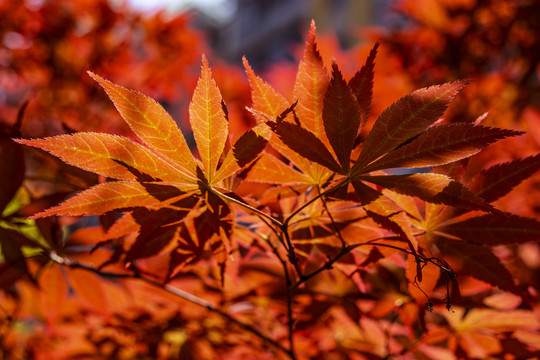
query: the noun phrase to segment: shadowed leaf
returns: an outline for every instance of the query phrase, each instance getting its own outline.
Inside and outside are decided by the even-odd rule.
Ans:
[[[172,241],[178,238],[180,229],[179,225],[190,213],[197,205],[199,198],[192,196],[186,196],[172,204],[176,209],[164,208],[152,211],[147,208],[137,209],[131,213],[132,217],[139,226],[139,233],[134,244],[130,247],[125,262],[129,263],[135,260],[156,255],[160,252]]]
[[[357,100],[362,118],[361,124],[365,124],[369,116],[371,106],[373,89],[373,83],[375,59],[379,45],[378,41],[372,49],[369,54],[365,64],[353,77],[349,82],[349,86],[353,91]]]
[[[340,167],[331,154],[320,140],[313,134],[307,130],[300,127],[294,124],[283,121],[275,127],[275,131],[286,145],[300,155],[311,161],[318,163],[335,172],[341,173],[343,172]]]
[[[464,123],[458,123],[433,127],[428,129],[417,138],[411,142],[391,152],[369,165],[364,171],[367,172],[384,169],[395,168],[410,168],[442,165],[472,156],[488,145],[498,140],[511,136],[520,135],[524,133],[509,130],[480,126]]]
[[[0,215],[7,205],[13,198],[19,188],[23,183],[25,171],[25,164],[22,147],[9,138],[0,135],[0,174],[2,174],[0,177]]]
[[[492,246],[502,244],[524,243],[530,241],[536,241],[540,239],[540,221],[511,214],[487,214],[479,217],[475,217],[439,228],[442,232],[459,237],[464,240],[475,243]]]
[[[477,194],[490,203],[509,193],[511,190],[525,179],[529,177],[540,169],[540,154],[537,155],[493,166],[479,173],[472,181],[471,186],[477,193]]]
[[[489,248],[469,243],[464,241],[456,240],[441,237],[437,237],[436,243],[443,256],[443,258],[449,262],[458,274],[469,275],[498,287],[503,290],[520,293],[514,282],[512,276],[497,256],[495,256]]]
[[[495,210],[492,206],[487,203],[481,198],[459,183],[446,176],[438,174],[410,174],[406,175],[368,176],[358,178],[387,188],[401,194],[418,197],[423,200],[428,202],[484,211],[490,212]]]
[[[328,139],[342,167],[345,171],[349,171],[350,159],[351,154],[361,121],[360,111],[355,97],[351,90],[348,86],[336,64],[334,63],[332,69],[332,79],[328,88],[324,99],[323,118],[325,131]]]
[[[356,163],[353,169],[358,169],[397,147],[404,142],[424,131],[442,116],[446,110],[448,105],[462,88],[464,87],[465,83],[461,81],[451,83],[447,83],[439,86],[433,86],[417,90],[399,100],[387,109],[379,116],[374,125],[366,140]]]
[[[236,142],[232,148],[227,154],[216,175],[216,182],[224,179],[232,175],[257,158],[263,150],[273,133],[267,124],[262,123],[244,133]]]

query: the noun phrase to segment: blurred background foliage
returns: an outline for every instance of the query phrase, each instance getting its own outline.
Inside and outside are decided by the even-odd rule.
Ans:
[[[0,212],[0,235],[2,254],[0,267],[0,353],[4,359],[103,358],[112,359],[188,358],[214,359],[220,356],[270,358],[262,345],[238,329],[229,330],[224,320],[189,304],[181,304],[166,294],[151,291],[142,284],[105,281],[92,274],[48,265],[28,248],[54,250],[98,266],[111,258],[110,252],[101,249],[88,256],[94,239],[102,235],[112,219],[100,218],[101,228],[67,219],[48,218],[33,222],[24,218],[100,181],[98,177],[69,166],[38,152],[25,149],[11,141],[10,137],[43,137],[78,131],[92,131],[131,135],[104,92],[86,75],[87,70],[155,98],[171,113],[193,144],[187,124],[187,109],[200,69],[200,54],[206,52],[230,113],[233,139],[255,123],[245,109],[251,103],[249,89],[240,60],[244,54],[260,75],[286,94],[291,92],[297,61],[302,56],[304,37],[312,17],[319,28],[319,47],[324,59],[336,58],[348,79],[363,62],[376,41],[382,41],[375,71],[373,117],[409,91],[421,87],[463,78],[474,80],[448,110],[444,122],[475,122],[487,112],[482,124],[527,131],[526,135],[499,142],[470,161],[479,169],[538,153],[540,144],[540,3],[535,0],[370,0],[263,0],[179,1],[167,3],[167,9],[146,1],[66,0],[0,0]],[[512,259],[510,269],[533,287],[539,289],[540,252],[537,244],[528,244],[502,249],[498,255]],[[500,199],[496,205],[500,209],[535,218],[540,216],[540,180],[538,175],[521,183],[512,196]],[[351,332],[351,321],[344,310],[334,308],[325,315],[328,329],[321,327],[313,338],[333,337],[322,346],[348,360],[349,347],[326,331]],[[243,300],[217,292],[212,283],[198,280],[211,276],[211,270],[201,267],[176,284],[184,289],[225,303]],[[282,309],[259,292],[256,306],[242,316],[277,334],[284,330],[270,328]],[[374,319],[384,317],[395,309],[397,289],[387,289],[386,300],[373,305],[373,319],[363,319],[364,329],[377,329]],[[405,306],[398,309],[403,319],[414,317],[417,311]],[[271,280],[261,280],[267,293],[279,291]],[[475,295],[484,286],[471,281],[468,291]],[[242,262],[248,279],[252,264]],[[533,342],[527,333],[520,340]],[[161,265],[156,261],[152,265],[157,272]],[[263,271],[271,278],[271,266]],[[369,340],[376,344],[375,334]],[[306,337],[304,347],[311,341]]]

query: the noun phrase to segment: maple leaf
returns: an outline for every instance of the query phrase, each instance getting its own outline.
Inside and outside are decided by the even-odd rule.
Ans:
[[[375,59],[379,45],[378,41],[372,49],[369,54],[365,64],[351,79],[348,84],[352,90],[357,100],[362,117],[361,125],[365,124],[369,116],[371,106],[373,91],[373,84]]]
[[[181,234],[179,225],[189,217],[199,198],[205,199],[207,212],[217,211],[215,221],[227,221],[225,215],[219,215],[226,203],[217,204],[216,199],[211,200],[210,192],[221,194],[214,186],[233,175],[256,158],[265,146],[271,132],[266,125],[256,127],[240,137],[225,156],[222,165],[218,168],[228,137],[228,121],[225,106],[205,57],[203,55],[201,76],[197,84],[189,110],[194,135],[201,161],[195,159],[190,150],[183,135],[174,121],[158,103],[142,94],[114,84],[94,74],[89,73],[105,90],[123,118],[143,144],[125,137],[99,133],[78,133],[41,139],[16,139],[21,144],[30,145],[49,152],[67,163],[115,180],[96,185],[78,194],[59,205],[33,215],[34,219],[55,215],[101,215],[113,212],[131,212],[131,216],[121,218],[119,227],[106,236],[110,239],[120,228],[138,232],[137,238],[127,253],[126,264],[140,258],[156,255]],[[226,232],[220,231],[220,239],[226,238]]]
[[[470,184],[471,188],[475,190],[477,194],[490,203],[500,198],[508,193],[523,180],[529,177],[540,169],[540,154],[537,155],[496,165],[480,172],[472,179]]]
[[[142,94],[114,84],[94,74],[88,73],[104,88],[124,119],[143,144],[124,137],[100,133],[79,133],[40,139],[16,139],[19,143],[43,149],[60,158],[67,163],[104,176],[123,181],[100,184],[70,199],[61,205],[38,214],[34,218],[55,215],[100,215],[116,209],[139,207],[157,208],[167,205],[164,201],[174,202],[174,195],[179,192],[198,193],[200,177],[199,167],[176,123],[158,103]],[[190,115],[195,137],[202,160],[203,172],[209,186],[226,177],[230,176],[256,157],[266,143],[248,138],[253,131],[240,138],[233,149],[233,161],[228,160],[227,171],[216,178],[216,170],[227,139],[228,127],[220,93],[213,79],[206,59],[203,55],[202,71],[190,107]]]
[[[469,275],[498,287],[503,290],[514,292],[519,295],[523,295],[523,291],[514,283],[513,277],[497,256],[493,254],[492,250],[487,247],[478,245],[464,241],[450,239],[442,236],[437,238],[436,245],[446,259],[459,274]]]
[[[404,142],[423,132],[443,115],[448,105],[467,82],[457,81],[456,82],[420,89],[400,99],[386,110],[379,116],[365,141],[360,154],[353,168],[353,172],[357,170],[390,151],[395,149]]]
[[[298,104],[295,110],[302,125],[325,143],[327,143],[326,136],[323,130],[323,124],[322,115],[326,90],[330,82],[330,78],[325,67],[317,46],[315,21],[312,21],[308,37],[306,44],[303,58],[300,62],[298,69],[293,91],[294,98],[298,100]]]
[[[355,140],[360,127],[361,119],[360,110],[355,96],[342,75],[336,63],[332,65],[332,79],[325,95],[323,113],[323,119],[325,131],[331,145],[344,171],[349,171],[351,153],[354,146]]]
[[[505,213],[501,214],[488,214],[443,226],[439,228],[441,232],[459,237],[464,240],[474,243],[492,246],[495,245],[520,243],[540,240],[540,221],[533,219]]]
[[[487,211],[494,211],[494,208],[461,184],[444,175],[425,173],[417,174],[396,175],[376,176],[360,176],[359,179],[376,184],[405,195],[415,196],[425,201],[437,204],[444,204],[456,207],[462,207]]]
[[[387,154],[362,170],[367,172],[384,169],[397,168],[410,168],[442,165],[472,156],[491,143],[510,136],[514,136],[523,134],[523,132],[479,126],[463,123],[457,124],[443,125],[429,128],[414,140]]]

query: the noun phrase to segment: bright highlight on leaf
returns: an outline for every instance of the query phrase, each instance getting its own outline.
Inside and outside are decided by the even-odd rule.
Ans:
[[[204,166],[204,172],[209,183],[213,184],[219,159],[224,149],[228,133],[228,124],[223,109],[221,93],[212,77],[208,62],[203,55],[203,63],[201,75],[194,92],[192,101],[189,108],[190,120],[199,152]]]
[[[146,144],[156,152],[162,156],[172,161],[178,167],[190,173],[194,173],[196,166],[195,162],[184,137],[177,125],[167,112],[154,100],[136,91],[130,90],[112,83],[91,72],[87,73],[102,86],[105,90],[121,115],[136,135]]]

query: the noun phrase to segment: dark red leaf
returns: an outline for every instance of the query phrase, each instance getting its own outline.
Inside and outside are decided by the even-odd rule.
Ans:
[[[342,167],[345,171],[349,170],[351,152],[360,126],[361,117],[360,112],[356,98],[348,86],[335,62],[332,67],[332,78],[324,99],[323,120],[325,131],[328,139]]]
[[[365,64],[353,77],[349,82],[349,86],[353,91],[356,97],[362,118],[362,124],[365,124],[368,118],[371,106],[373,89],[373,83],[375,59],[379,45],[378,41],[370,52]]]
[[[496,165],[481,172],[471,181],[471,188],[475,190],[477,194],[490,203],[498,199],[507,194],[522,181],[530,176],[540,169],[540,154],[537,155]]]
[[[522,243],[530,241],[536,241],[540,239],[540,221],[511,214],[487,214],[479,217],[475,217],[439,228],[442,232],[459,237],[470,242],[492,246],[502,244]]]

